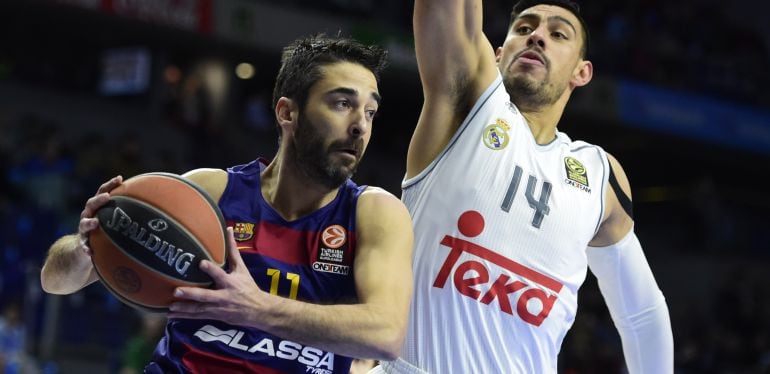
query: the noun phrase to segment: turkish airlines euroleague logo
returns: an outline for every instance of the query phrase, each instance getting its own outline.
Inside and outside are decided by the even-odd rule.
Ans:
[[[322,241],[328,248],[332,249],[336,249],[340,247],[345,243],[346,239],[346,233],[344,228],[340,225],[331,225],[326,228],[322,233]]]
[[[314,270],[324,272],[345,275],[349,275],[349,266],[344,265],[344,248],[340,248],[347,242],[347,233],[343,226],[335,224],[327,227],[321,232],[321,245],[318,252],[318,258],[312,265]]]
[[[516,306],[516,313],[523,321],[539,327],[548,316],[563,286],[561,282],[486,248],[462,239],[446,235],[439,244],[451,249],[434,282],[433,287],[444,288],[450,276],[457,291],[466,296],[488,305],[497,298],[501,312],[514,315],[512,301]],[[470,210],[463,213],[458,220],[458,227],[461,234],[470,238],[476,237],[482,233],[485,225],[483,216],[479,212]],[[512,279],[508,274],[502,274],[490,284],[490,272],[484,263],[471,259],[461,263],[455,267],[464,252],[494,264],[516,275],[519,279]],[[543,287],[553,292],[544,291]]]

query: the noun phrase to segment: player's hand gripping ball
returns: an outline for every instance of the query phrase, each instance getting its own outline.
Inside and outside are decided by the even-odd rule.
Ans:
[[[224,269],[226,260],[226,231],[224,219],[216,203],[197,185],[177,175],[168,173],[149,173],[136,176],[127,180],[110,192],[111,200],[96,212],[100,226],[90,234],[89,243],[92,250],[92,260],[97,273],[105,286],[124,303],[144,311],[167,312],[169,304],[176,300],[173,296],[174,289],[179,286],[192,286],[207,287],[213,284],[213,280],[199,268],[200,261],[206,258]]]

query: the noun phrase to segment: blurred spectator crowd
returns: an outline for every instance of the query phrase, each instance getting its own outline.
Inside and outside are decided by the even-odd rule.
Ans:
[[[766,4],[736,1],[732,4],[710,0],[693,0],[677,2],[659,0],[603,1],[576,1],[591,31],[591,49],[589,57],[594,63],[597,74],[605,75],[610,74],[688,92],[696,91],[725,100],[770,108],[770,92],[764,88],[770,84],[770,40],[767,35],[768,29],[761,21],[746,21],[745,15],[750,6],[754,11],[768,10]],[[290,4],[298,8],[313,8],[335,14],[341,13],[361,17],[368,22],[376,22],[397,25],[406,33],[411,33],[412,1],[336,0],[291,0]],[[507,32],[510,11],[515,0],[484,0],[484,28],[494,47],[501,45]]]

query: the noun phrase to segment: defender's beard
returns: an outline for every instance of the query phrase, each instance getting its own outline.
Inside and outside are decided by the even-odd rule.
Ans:
[[[515,105],[523,110],[529,110],[542,108],[554,104],[567,86],[556,87],[547,77],[539,82],[529,76],[523,75],[512,76],[509,74],[504,79],[504,85],[511,98],[511,100]]]

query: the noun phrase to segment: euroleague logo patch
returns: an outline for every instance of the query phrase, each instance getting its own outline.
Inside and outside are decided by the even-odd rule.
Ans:
[[[331,249],[336,249],[340,247],[345,244],[346,240],[346,232],[344,228],[340,225],[332,225],[324,229],[321,236],[321,239],[324,245]]]
[[[347,232],[343,226],[336,224],[326,227],[321,233],[321,245],[318,252],[316,261],[312,263],[313,270],[323,272],[332,273],[340,275],[349,275],[349,266],[345,264],[345,248],[341,248],[347,241]]]
[[[510,131],[510,127],[504,119],[498,118],[494,124],[490,124],[483,130],[482,137],[483,143],[489,148],[493,150],[503,150],[508,144],[510,139],[508,131]]]
[[[588,183],[587,170],[580,161],[572,157],[565,157],[564,160],[567,177],[565,180],[566,183],[590,194],[591,190]]]

